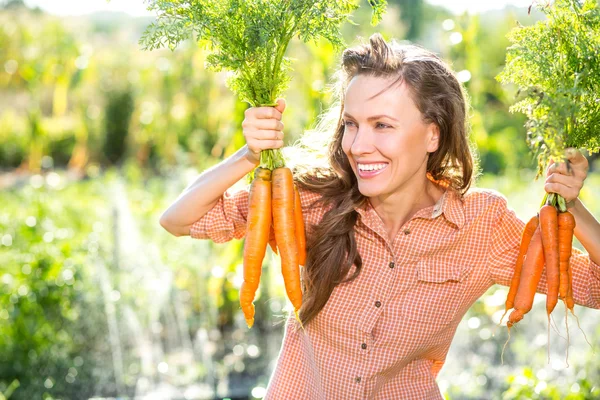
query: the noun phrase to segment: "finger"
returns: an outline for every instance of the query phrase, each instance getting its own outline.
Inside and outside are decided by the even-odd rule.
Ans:
[[[574,165],[585,164],[587,164],[587,160],[585,156],[577,149],[573,148],[567,148],[565,151],[566,157],[568,161]]]
[[[566,175],[570,175],[572,174],[570,168],[569,168],[567,163],[561,162],[563,163],[559,163],[555,162],[549,166],[547,173],[547,176],[549,176],[556,173]]]
[[[578,197],[579,191],[574,188],[571,188],[559,183],[545,183],[544,190],[548,193],[555,193],[561,196],[565,199],[567,203],[573,200]]]
[[[554,160],[551,158],[550,157],[548,165],[546,169],[546,177],[547,177],[552,173],[551,168],[552,168],[554,164]]]
[[[263,140],[265,141],[261,141],[261,145],[265,150],[268,149],[275,149],[280,148],[284,146],[284,144],[283,140]]]
[[[576,188],[583,185],[580,180],[574,177],[565,175],[558,173],[553,173],[546,179],[546,183],[555,183],[563,185],[569,188]]]
[[[247,141],[248,148],[255,153],[259,153],[264,150],[280,148],[284,146],[284,141],[279,139],[262,140],[252,139]]]
[[[283,140],[283,133],[282,131],[272,130],[258,130],[252,135],[255,139],[262,140]]]
[[[284,124],[280,121],[276,119],[259,119],[254,122],[254,126],[256,129],[263,130],[275,130],[282,131],[284,127]]]
[[[556,193],[560,195],[565,198],[568,202],[578,197],[580,191],[583,186],[583,182],[580,178],[558,174],[551,174],[547,179],[544,186],[545,190],[549,193]]]
[[[257,108],[252,108],[252,116],[257,119],[274,119],[281,120],[282,118],[282,113],[274,107],[255,107]]]
[[[280,98],[276,100],[277,106],[274,108],[281,113],[283,113],[286,107],[286,104],[285,99],[281,98]]]

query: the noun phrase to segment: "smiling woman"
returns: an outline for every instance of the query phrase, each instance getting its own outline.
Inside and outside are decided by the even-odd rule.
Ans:
[[[344,51],[337,89],[340,106],[335,123],[329,127],[326,165],[317,165],[307,156],[295,171],[304,223],[307,229],[307,260],[301,272],[303,302],[299,312],[302,325],[290,313],[277,363],[264,399],[443,398],[434,380],[443,365],[458,324],[473,303],[495,284],[510,285],[524,225],[497,191],[472,189],[473,161],[467,136],[466,96],[454,73],[438,56],[420,47],[387,42],[377,33],[365,44]],[[259,162],[253,155],[265,149],[282,147],[285,102],[280,98],[276,107],[253,107],[247,110],[243,126],[247,145],[221,164],[201,175],[185,192],[196,196],[196,203],[209,203],[209,198],[219,198],[192,226],[183,226],[193,238],[224,241],[245,236],[248,211],[248,189],[220,191],[225,182],[239,180]],[[571,174],[558,167],[550,177],[553,191],[567,196],[580,229],[576,234],[591,255],[575,251],[571,260],[574,300],[579,304],[600,309],[600,250],[590,243],[600,243],[600,225],[577,198],[587,173],[587,161],[579,152],[570,153]],[[176,201],[170,208],[189,213],[189,208]],[[536,291],[545,293],[545,285],[540,285]]]
[[[424,121],[420,112],[412,100],[407,84],[397,82],[397,78],[380,78],[366,75],[359,75],[353,78],[346,92],[344,111],[344,130],[341,147],[358,179],[358,187],[361,193],[369,198],[373,206],[392,201],[402,204],[402,200],[409,192],[420,191],[433,184],[425,178],[429,154],[437,150],[439,143],[439,131],[434,123]],[[422,199],[421,204],[413,205],[419,209],[434,204],[442,194],[440,190],[434,190],[435,196]],[[370,110],[376,110],[388,114],[369,116]],[[403,221],[399,221],[398,227],[403,225]]]

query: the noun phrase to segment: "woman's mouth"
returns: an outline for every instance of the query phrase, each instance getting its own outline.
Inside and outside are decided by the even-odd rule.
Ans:
[[[388,167],[388,163],[357,163],[357,169],[359,177],[363,179],[367,179],[375,176],[379,174]]]

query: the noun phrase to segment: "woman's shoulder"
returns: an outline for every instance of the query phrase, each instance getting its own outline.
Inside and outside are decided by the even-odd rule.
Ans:
[[[464,204],[467,209],[473,209],[484,210],[492,208],[500,210],[505,210],[508,208],[507,197],[495,189],[481,188],[474,187],[468,190],[463,196],[463,200]]]

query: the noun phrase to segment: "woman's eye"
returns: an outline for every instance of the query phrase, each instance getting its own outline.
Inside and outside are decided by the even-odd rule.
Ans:
[[[353,127],[354,125],[354,123],[350,121],[344,121],[343,124],[345,127]]]
[[[379,130],[380,129],[390,128],[390,126],[379,122],[379,123],[376,124],[376,126]]]

